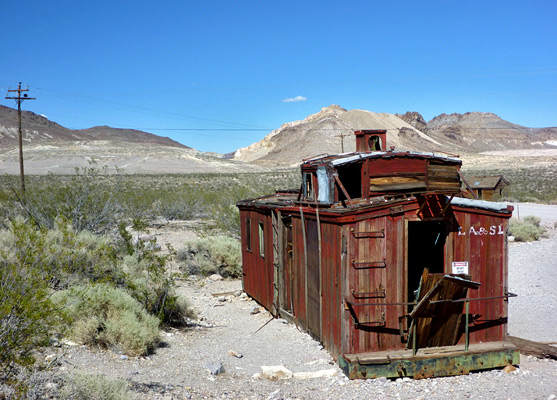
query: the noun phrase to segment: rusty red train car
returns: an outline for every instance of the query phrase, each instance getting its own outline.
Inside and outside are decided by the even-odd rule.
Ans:
[[[386,150],[386,130],[355,131],[358,152],[308,159],[301,166],[302,185],[300,191],[278,191],[273,195],[238,202],[241,226],[244,290],[274,315],[288,319],[320,341],[350,378],[410,376],[416,378],[460,374],[519,363],[518,350],[506,340],[508,299],[513,295],[507,289],[508,254],[506,233],[513,206],[461,197],[461,160],[457,157],[431,153]]]

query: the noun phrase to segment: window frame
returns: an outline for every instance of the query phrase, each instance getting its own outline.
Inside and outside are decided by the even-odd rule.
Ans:
[[[245,228],[246,230],[246,241],[245,243],[246,247],[246,251],[252,253],[252,244],[251,225],[251,220],[250,218],[246,218]]]
[[[259,255],[263,258],[265,258],[265,231],[264,222],[259,222],[258,225],[259,246]]]

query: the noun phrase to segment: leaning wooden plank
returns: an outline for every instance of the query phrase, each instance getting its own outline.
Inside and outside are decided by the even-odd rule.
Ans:
[[[440,291],[444,283],[445,276],[438,281],[436,285],[423,296],[415,307],[409,315],[413,318],[420,315],[421,311],[429,304],[429,302],[436,293]]]
[[[532,355],[541,358],[546,358],[557,359],[557,347],[517,337],[512,336],[508,336],[508,340],[514,344],[519,350],[521,354]]]

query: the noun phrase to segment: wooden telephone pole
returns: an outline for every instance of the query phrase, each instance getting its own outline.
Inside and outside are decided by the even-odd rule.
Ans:
[[[335,135],[335,137],[340,137],[341,141],[341,153],[344,153],[344,138],[350,135],[346,133],[340,133],[339,135]]]
[[[17,89],[8,89],[8,92],[17,92],[17,96],[6,96],[5,99],[11,99],[15,100],[18,106],[18,130],[19,152],[20,176],[22,195],[25,191],[24,168],[23,157],[22,128],[21,107],[21,103],[25,100],[35,100],[35,98],[28,97],[27,93],[22,94],[22,92],[26,92],[30,89],[22,89],[20,81]]]

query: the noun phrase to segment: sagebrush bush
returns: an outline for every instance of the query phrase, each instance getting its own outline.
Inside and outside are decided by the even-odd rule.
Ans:
[[[122,265],[123,269],[126,275],[125,283],[129,293],[151,314],[156,316],[162,324],[173,326],[182,326],[186,324],[186,318],[194,318],[195,314],[186,299],[176,293],[174,281],[166,270],[165,265],[160,260],[156,262],[146,259],[138,259],[136,255],[129,255],[124,258]]]
[[[45,238],[43,234],[26,225],[23,220],[12,221],[10,230],[0,231],[0,378],[10,376],[17,365],[29,365],[33,362],[32,351],[35,347],[48,344],[49,337],[56,331],[63,321],[61,314],[51,301],[51,290],[49,286],[53,280],[52,276],[42,260]]]
[[[50,338],[62,323],[62,318],[58,308],[51,302],[48,284],[48,276],[36,265],[24,262],[9,262],[0,251],[0,381],[6,379],[12,375],[18,365],[27,366],[33,364],[32,352],[34,348],[48,344]]]
[[[184,248],[178,252],[177,259],[180,264],[180,268],[189,274],[197,274],[208,275],[217,273],[225,277],[237,278],[241,276],[241,251],[240,242],[236,239],[224,236],[213,236],[215,237],[201,238],[188,242]]]
[[[535,241],[539,239],[544,235],[546,231],[544,227],[540,225],[540,218],[532,216],[528,216],[520,220],[513,218],[509,221],[508,235],[514,237],[516,241],[522,241],[526,242]]]
[[[126,381],[118,379],[109,379],[102,375],[96,375],[76,373],[71,375],[67,375],[64,380],[64,384],[60,394],[61,400],[89,400],[93,399],[104,400],[127,400],[133,398],[131,391],[126,382]]]
[[[123,213],[121,205],[116,199],[117,187],[121,183],[117,175],[107,178],[108,168],[96,168],[93,163],[90,167],[76,168],[76,174],[71,176],[67,182],[60,184],[57,177],[53,175],[46,176],[44,184],[39,186],[29,185],[25,196],[21,195],[14,191],[15,199],[21,210],[21,214],[40,227],[49,229],[54,227],[57,219],[62,218],[70,222],[77,232],[85,230],[98,233],[104,233],[110,230],[121,217]]]
[[[157,246],[153,246],[153,242],[146,243],[139,238],[134,242],[130,233],[120,224],[120,233],[123,243],[122,248],[126,249],[127,254],[121,262],[121,269],[124,275],[124,284],[130,294],[143,305],[146,310],[153,315],[157,316],[162,324],[172,326],[182,326],[186,324],[186,318],[194,318],[195,314],[186,299],[176,293],[175,282],[167,269],[167,263],[174,257],[175,253],[173,249],[169,247],[169,252],[165,254],[161,253]]]
[[[87,230],[97,233],[105,233],[115,229],[122,220],[128,223],[136,217],[151,221],[159,217],[170,219],[208,218],[214,223],[207,225],[227,234],[239,237],[238,211],[234,205],[238,200],[274,193],[275,189],[299,188],[299,171],[264,173],[162,175],[130,175],[110,174],[106,168],[98,168],[94,165],[78,170],[75,176],[28,176],[27,193],[24,200],[18,193],[18,180],[8,176],[0,176],[0,222],[21,214],[43,228],[52,228],[56,219],[61,217],[70,222],[76,231]]]
[[[118,348],[128,355],[137,356],[149,353],[159,343],[159,320],[155,316],[148,314],[141,304],[125,291],[105,284],[90,284],[90,285],[74,287],[54,294],[53,299],[57,304],[64,308],[71,322],[70,337],[80,343],[90,345],[98,345],[108,348]]]
[[[179,192],[167,190],[165,195],[161,194],[160,198],[153,203],[153,210],[155,214],[169,220],[189,220],[206,216],[206,213],[203,208],[202,204],[203,200],[202,194],[192,186],[187,192],[187,196],[184,196],[182,190]]]
[[[22,218],[16,218],[10,222],[9,229],[0,232],[0,247],[6,254],[5,258],[13,262],[24,259],[29,263],[34,263],[42,272],[47,274],[51,288],[55,289],[83,283],[90,281],[108,281],[117,282],[121,281],[121,274],[116,265],[117,252],[108,236],[97,235],[86,231],[77,232],[62,219],[55,220],[53,229],[37,229]]]

